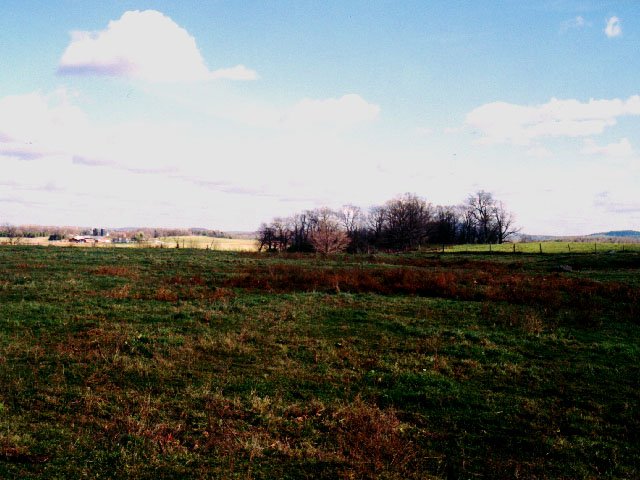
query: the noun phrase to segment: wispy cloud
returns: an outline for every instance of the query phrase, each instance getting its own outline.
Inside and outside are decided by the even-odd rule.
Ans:
[[[601,209],[612,214],[633,214],[640,215],[640,202],[632,200],[618,198],[615,192],[604,191],[595,195],[593,203],[594,207]]]
[[[414,130],[414,134],[418,136],[423,137],[431,136],[434,132],[432,128],[426,127],[416,127]]]
[[[535,139],[543,137],[585,137],[600,134],[608,127],[615,125],[619,116],[640,116],[640,96],[634,95],[625,100],[619,99],[592,99],[587,102],[582,102],[573,99],[561,100],[553,98],[545,104],[530,106],[499,102],[488,103],[473,110],[466,117],[466,125],[478,131],[482,136],[479,143],[488,144],[510,143],[520,145],[528,145]]]
[[[32,159],[58,151],[66,144],[71,141],[87,137],[87,121],[84,112],[70,101],[68,93],[62,89],[51,94],[46,95],[38,92],[28,94],[7,96],[0,99],[0,136],[10,141],[0,140],[0,148],[5,152],[10,152],[19,158]]]
[[[62,56],[58,70],[60,74],[81,75],[122,76],[157,82],[202,81],[217,79],[240,80],[254,80],[258,78],[256,72],[242,65],[210,71],[204,61],[193,36],[167,16],[155,10],[139,11],[126,11],[120,19],[109,22],[107,28],[97,32],[77,31],[72,33],[72,39]]]
[[[622,28],[620,19],[616,16],[611,16],[613,17],[608,18],[606,22],[606,26],[604,30],[605,35],[609,38],[619,37],[622,33]]]
[[[5,203],[18,205],[30,207],[39,207],[44,204],[40,202],[36,202],[19,197],[15,196],[10,196],[6,197],[0,197],[0,203]]]
[[[26,161],[40,159],[48,153],[46,152],[27,144],[7,143],[0,142],[0,156],[15,158]]]
[[[584,19],[586,18],[579,15],[574,18],[562,22],[560,29],[562,33],[569,31],[570,30],[581,29],[592,25]]]
[[[293,129],[303,128],[328,127],[342,129],[347,129],[363,123],[367,123],[377,119],[380,112],[380,106],[369,103],[357,94],[348,94],[339,98],[319,99],[303,99],[288,110],[280,121],[282,125]]]
[[[549,158],[553,156],[552,152],[546,148],[541,146],[536,146],[531,148],[526,152],[526,153],[529,157],[541,159],[545,158]]]
[[[258,79],[257,73],[253,70],[248,68],[243,65],[236,65],[238,66],[227,68],[219,69],[210,73],[210,78],[213,79],[240,80],[238,81],[249,80],[254,80]]]
[[[593,139],[585,139],[583,148],[582,148],[581,153],[587,155],[599,155],[607,157],[631,157],[635,153],[629,140],[625,137],[618,142],[609,144],[604,146],[597,145]]]
[[[77,165],[81,165],[93,167],[111,166],[115,165],[115,162],[108,160],[93,158],[86,157],[81,155],[72,155],[72,163]]]

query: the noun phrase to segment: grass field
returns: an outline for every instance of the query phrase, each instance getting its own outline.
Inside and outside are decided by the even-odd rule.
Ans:
[[[519,253],[548,253],[552,254],[565,253],[598,253],[621,252],[640,252],[640,242],[631,243],[609,242],[575,242],[546,241],[542,242],[507,243],[496,245],[481,244],[465,245],[445,246],[444,251],[450,253],[479,253],[486,252]]]
[[[640,254],[429,254],[322,257],[176,249],[52,248],[3,245],[0,258],[0,478],[223,478],[228,479],[637,478],[640,468],[640,324]]]
[[[21,245],[47,245],[49,242],[47,237],[26,238],[10,239],[6,237],[0,237],[0,245],[8,245],[12,243],[17,243]]]
[[[163,237],[160,239],[167,247],[174,247],[178,245],[182,248],[192,248],[209,249],[219,251],[250,251],[255,252],[258,248],[258,244],[256,240],[248,239],[236,239],[218,238],[202,236],[181,236],[179,237]]]
[[[508,243],[497,245],[480,244],[444,246],[444,253],[549,253],[553,254],[564,253],[600,253],[623,252],[640,252],[640,242],[616,242],[612,241],[576,242],[544,241],[542,242],[530,242]],[[253,252],[257,251],[259,246],[256,240],[244,238],[220,238],[204,236],[173,236],[150,240],[139,243],[119,244],[108,243],[95,245],[95,247],[104,248],[108,247],[129,248],[138,247],[147,248],[152,247],[177,248],[207,249],[219,251],[230,251]],[[45,236],[37,238],[19,238],[19,245],[36,245],[93,247],[93,244],[73,244],[66,241],[49,242]],[[443,252],[443,246],[434,245],[423,248],[424,252]],[[8,244],[9,239],[0,237],[0,244]]]
[[[257,251],[258,247],[257,241],[249,239],[223,238],[219,238],[203,236],[175,236],[173,237],[164,237],[136,243],[116,244],[112,243],[86,244],[76,244],[72,243],[67,240],[50,242],[47,237],[28,238],[12,239],[19,245],[30,245],[89,248],[157,248],[161,246],[165,248],[186,248],[209,249],[219,251],[246,251],[253,252]],[[9,239],[0,237],[0,245],[9,244]]]

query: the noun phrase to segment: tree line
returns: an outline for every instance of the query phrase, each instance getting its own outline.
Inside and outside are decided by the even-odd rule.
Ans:
[[[123,228],[113,229],[64,226],[13,225],[9,224],[4,224],[0,226],[0,238],[7,238],[11,241],[23,238],[49,237],[50,240],[63,240],[77,235],[96,236],[104,236],[108,235],[112,238],[120,238],[143,239],[177,236],[206,236],[218,238],[231,238],[231,236],[222,231],[203,228]]]
[[[380,250],[397,251],[411,250],[430,243],[439,245],[485,243],[503,243],[517,233],[514,214],[489,192],[482,190],[468,196],[463,204],[451,206],[433,205],[417,195],[408,193],[366,210],[353,205],[346,205],[339,209],[319,208],[298,213],[286,218],[275,218],[269,223],[263,223],[257,233],[260,251],[318,252],[326,254],[346,251],[355,253]]]

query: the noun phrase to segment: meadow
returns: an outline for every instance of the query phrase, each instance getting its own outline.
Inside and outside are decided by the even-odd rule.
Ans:
[[[172,247],[178,246],[181,248],[200,248],[221,251],[257,251],[258,247],[258,241],[253,239],[231,238],[223,238],[203,236],[177,236],[175,237],[162,237],[159,239],[163,242],[163,246]]]
[[[4,237],[0,237],[0,245],[8,245],[12,243],[19,245],[42,246],[93,248],[176,248],[194,248],[207,249],[219,251],[258,251],[258,244],[256,240],[241,238],[223,238],[204,236],[194,236],[177,236],[153,238],[139,242],[125,243],[104,243],[92,244],[94,243],[81,244],[73,243],[68,240],[49,241],[47,237],[25,238],[11,239]]]
[[[621,242],[611,240],[577,241],[548,240],[540,242],[523,242],[495,244],[453,245],[444,247],[444,252],[451,253],[541,253],[548,254],[569,253],[603,253],[626,252],[640,252],[640,242],[635,241]],[[431,249],[443,250],[442,248],[432,247]]]
[[[640,253],[627,250],[613,253],[431,253],[322,256],[229,252],[185,248],[51,248],[32,246],[0,246],[0,478],[424,479],[433,478],[637,478],[640,467],[640,324]]]

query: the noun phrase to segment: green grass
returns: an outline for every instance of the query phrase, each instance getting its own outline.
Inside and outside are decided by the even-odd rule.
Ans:
[[[445,246],[444,251],[448,253],[532,253],[559,254],[557,253],[589,253],[640,252],[640,242],[630,243],[621,243],[610,241],[595,240],[591,242],[577,242],[555,241],[530,242],[507,243],[495,245],[481,244]],[[443,248],[435,246],[432,248],[436,250],[440,250]]]
[[[640,257],[637,253],[540,255],[432,254],[321,257],[298,255],[285,256],[183,249],[62,249],[2,246],[0,258],[0,478],[329,478],[634,478],[640,470],[639,438],[640,327],[638,323]]]

